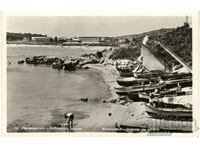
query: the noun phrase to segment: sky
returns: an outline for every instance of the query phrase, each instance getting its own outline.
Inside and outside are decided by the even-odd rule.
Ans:
[[[52,37],[59,36],[57,37],[63,36],[67,37],[82,36],[110,36],[110,37],[126,35],[131,34],[136,34],[153,30],[164,28],[172,28],[182,26],[184,22],[186,17],[166,17],[162,16],[157,17],[133,16],[103,16],[99,17],[89,16],[86,17],[74,16],[20,16],[8,16],[7,21],[6,27],[7,32],[28,33],[36,33],[47,34],[47,36]]]

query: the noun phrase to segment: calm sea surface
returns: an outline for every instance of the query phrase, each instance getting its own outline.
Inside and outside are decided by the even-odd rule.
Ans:
[[[17,64],[17,61],[24,58],[29,56],[40,55],[56,56],[60,57],[68,55],[74,55],[78,56],[87,53],[94,53],[105,48],[99,47],[94,48],[68,47],[44,46],[21,46],[11,45],[7,47],[7,60],[12,64],[7,66],[7,118],[8,126],[12,127],[19,126],[48,126],[59,123],[62,123],[64,120],[63,114],[67,112],[73,112],[75,115],[78,122],[90,115],[90,111],[98,107],[104,107],[102,103],[100,103],[100,99],[103,98],[109,94],[108,87],[98,72],[96,72],[89,70],[81,70],[70,72],[62,70],[60,71],[52,69],[50,66],[42,65],[37,66],[24,64],[22,65]],[[89,98],[89,102],[87,103],[80,101],[81,97],[85,97]]]

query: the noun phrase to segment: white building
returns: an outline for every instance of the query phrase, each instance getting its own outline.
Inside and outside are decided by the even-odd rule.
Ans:
[[[49,37],[33,37],[31,38],[32,42],[49,42],[51,38]]]

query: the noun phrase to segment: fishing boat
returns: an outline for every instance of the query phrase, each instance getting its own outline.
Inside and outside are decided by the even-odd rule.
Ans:
[[[158,70],[154,70],[152,71],[151,71],[143,73],[139,72],[135,72],[133,76],[137,78],[146,78],[159,77],[163,80],[176,79],[184,79],[191,78],[192,76],[192,74],[190,73],[185,72],[181,73],[173,72],[163,72]]]
[[[179,96],[172,96],[159,98],[155,98],[152,100],[151,100],[155,105],[157,107],[178,108],[191,108],[192,110],[192,95],[183,95]]]
[[[145,103],[145,107],[146,111],[151,117],[156,118],[174,119],[181,119],[192,120],[192,95],[185,95],[183,96],[177,96],[169,97],[157,98],[150,101],[150,103]]]
[[[143,92],[147,91],[146,92],[150,91],[148,92],[154,91],[154,90],[162,87],[162,85],[156,84],[154,85],[143,85],[133,86],[125,87],[121,86],[119,87],[115,87],[115,92],[119,95],[128,95],[130,93],[134,93]]]
[[[165,86],[163,87],[167,89],[168,88],[173,88],[178,86],[178,85],[182,87],[182,88],[185,87],[191,87],[192,85],[192,78],[187,78],[189,79],[182,79],[172,80],[168,80],[164,82]]]
[[[190,73],[186,73],[182,72],[184,73],[168,73],[161,75],[161,79],[165,80],[174,79],[185,79],[192,78],[192,74]]]
[[[121,86],[128,86],[141,85],[145,85],[150,84],[150,82],[156,83],[157,82],[157,78],[138,78],[132,77],[128,77],[126,78],[121,78],[117,79],[117,83]]]
[[[168,107],[164,108],[166,107],[157,107],[154,105],[153,104],[155,103],[145,103],[145,109],[148,115],[154,118],[168,119],[172,120],[176,119],[174,120],[192,120],[192,109],[190,108],[182,107],[184,108],[178,107],[172,108]]]
[[[192,95],[192,91],[191,87],[188,87],[180,89],[180,92],[177,86],[176,88],[174,88],[163,90],[158,94],[154,94],[154,97],[157,98],[169,97],[176,96]],[[139,94],[138,92],[138,97],[140,100],[141,101],[148,102],[148,101],[150,98],[150,93],[148,92],[149,93],[145,92],[140,92]]]

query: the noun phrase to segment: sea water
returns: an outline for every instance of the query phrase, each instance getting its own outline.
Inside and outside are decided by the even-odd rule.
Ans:
[[[7,124],[9,128],[13,128],[17,126],[29,126],[36,127],[49,126],[64,122],[64,113],[71,112],[75,113],[76,120],[80,121],[82,119],[89,117],[91,110],[96,109],[96,107],[102,107],[101,99],[106,97],[109,93],[108,87],[99,73],[91,70],[79,70],[71,72],[62,70],[56,70],[51,68],[51,66],[43,65],[39,65],[17,64],[18,61],[27,57],[40,55],[55,56],[59,57],[72,55],[79,56],[85,53],[94,53],[105,48],[101,47],[95,48],[75,47],[42,46],[34,46],[12,45],[7,47],[7,59],[11,64],[7,66]],[[90,102],[82,102],[79,98],[88,98]]]

